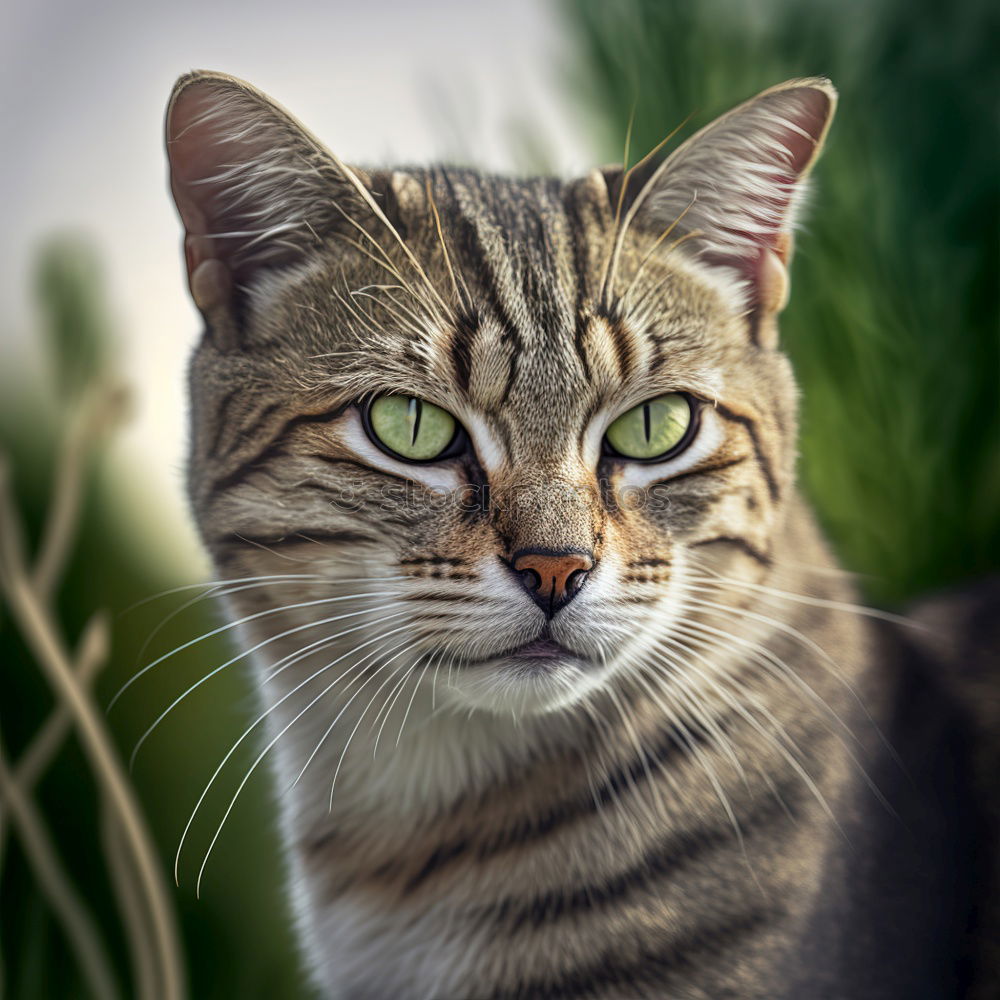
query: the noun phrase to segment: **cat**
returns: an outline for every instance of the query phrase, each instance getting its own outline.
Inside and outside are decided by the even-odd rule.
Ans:
[[[450,166],[370,170],[347,166],[263,93],[223,73],[193,72],[177,81],[166,116],[170,185],[182,222],[189,287],[206,327],[191,364],[190,502],[203,540],[228,588],[226,604],[252,662],[262,711],[251,729],[272,769],[286,854],[288,888],[308,973],[324,996],[350,998],[941,998],[992,989],[978,964],[989,921],[974,889],[987,880],[968,707],[946,690],[920,626],[863,609],[795,486],[797,384],[778,340],[798,208],[833,117],[837,94],[827,79],[795,79],[765,91],[700,130],[669,154],[573,179],[504,177]]]

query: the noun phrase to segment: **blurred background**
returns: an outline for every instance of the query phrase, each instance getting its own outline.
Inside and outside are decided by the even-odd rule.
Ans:
[[[357,164],[445,159],[498,169],[571,175],[621,158],[627,122],[635,106],[632,149],[640,156],[693,112],[686,134],[764,87],[794,76],[827,74],[842,97],[797,250],[783,336],[803,389],[800,477],[845,565],[859,573],[867,602],[890,608],[1000,567],[1000,338],[998,334],[1000,8],[988,0],[686,0],[509,0],[503,7],[431,0],[419,6],[394,2],[172,3],[168,6],[14,0],[0,38],[0,115],[7,153],[0,159],[5,214],[0,264],[0,463],[0,567],[7,599],[0,608],[0,997],[91,997],[96,982],[126,998],[149,973],[128,919],[109,808],[108,774],[93,763],[102,745],[126,765],[135,742],[186,687],[232,655],[221,634],[178,652],[142,676],[106,714],[111,697],[138,669],[221,623],[203,588],[164,592],[210,579],[188,519],[183,489],[185,363],[200,327],[186,292],[177,222],[167,191],[161,136],[163,108],[174,78],[191,67],[219,69],[248,79],[283,103],[344,158]],[[266,774],[252,780],[218,841],[197,900],[194,877],[220,818],[256,747],[233,759],[190,831],[175,890],[170,870],[177,843],[201,790],[255,708],[237,665],[187,697],[144,743],[130,778],[175,918],[191,997],[308,997],[290,936]],[[54,711],[58,666],[47,661],[14,584],[23,569],[44,627],[78,669],[96,674],[89,704],[104,733],[81,742]],[[2,792],[15,779],[49,852],[25,851],[23,816]]]

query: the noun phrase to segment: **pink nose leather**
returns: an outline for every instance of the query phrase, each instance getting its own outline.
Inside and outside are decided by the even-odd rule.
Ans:
[[[586,554],[577,552],[565,553],[550,553],[525,552],[514,556],[511,565],[514,571],[520,576],[522,584],[538,605],[551,615],[575,596],[594,564],[593,558]]]

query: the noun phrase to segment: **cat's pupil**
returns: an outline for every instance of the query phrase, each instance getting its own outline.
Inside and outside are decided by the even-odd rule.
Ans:
[[[419,432],[422,413],[422,401],[418,398],[414,397],[410,397],[408,404],[408,419],[411,431],[411,446],[415,445]]]

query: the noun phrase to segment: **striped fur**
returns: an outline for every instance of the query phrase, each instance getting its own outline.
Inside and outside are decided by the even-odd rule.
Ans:
[[[834,94],[827,81],[796,81],[767,92],[705,130],[645,175],[597,171],[579,180],[514,179],[449,167],[363,172],[346,167],[272,102],[242,82],[207,73],[180,80],[167,122],[175,192],[187,231],[189,275],[208,330],[192,361],[191,501],[205,542],[224,577],[310,573],[294,585],[245,588],[227,598],[256,663],[264,736],[280,802],[293,905],[312,979],[329,997],[399,998],[884,996],[873,973],[859,985],[842,936],[878,937],[828,883],[858,830],[895,821],[871,775],[886,753],[875,721],[889,713],[895,674],[879,669],[884,641],[852,607],[853,597],[795,489],[796,389],[787,358],[772,346],[795,206],[832,114]],[[357,404],[383,392],[414,394],[451,411],[467,430],[473,450],[448,462],[412,466],[389,457],[367,440]],[[591,551],[598,563],[578,597],[552,618],[548,633],[571,653],[546,669],[515,667],[503,652],[537,637],[546,622],[503,561],[529,547]],[[645,466],[608,457],[599,442],[614,417],[647,398],[681,390],[700,401],[698,434],[686,452]],[[829,946],[800,985],[810,926],[826,920]]]

